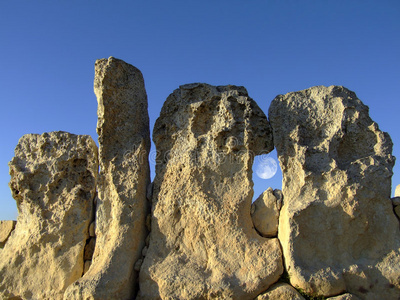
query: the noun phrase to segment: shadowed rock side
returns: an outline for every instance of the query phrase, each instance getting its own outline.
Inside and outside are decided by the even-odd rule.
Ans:
[[[138,285],[137,278],[138,272],[134,271],[134,264],[140,257],[147,233],[145,225],[145,220],[148,213],[148,206],[146,196],[146,189],[150,181],[148,158],[150,146],[149,121],[147,109],[147,97],[141,72],[134,67],[120,60],[111,57],[96,61],[94,87],[98,102],[98,118],[97,131],[99,135],[99,154],[100,170],[96,218],[96,245],[91,266],[82,278],[69,287],[65,294],[64,299],[129,299],[134,297]]]
[[[273,101],[268,112],[283,174],[283,184],[284,204],[280,213],[278,237],[282,245],[286,266],[292,285],[297,286],[309,293],[320,294],[327,296],[340,294],[347,291],[363,299],[398,299],[400,295],[400,242],[399,223],[393,212],[393,208],[390,200],[392,168],[394,164],[391,139],[388,134],[379,130],[378,125],[369,118],[367,106],[363,105],[354,93],[342,87],[333,86],[327,87],[320,86],[301,91],[278,96]]]
[[[158,153],[154,188],[150,245],[140,272],[140,286],[139,299],[252,299],[277,281],[283,270],[279,240],[262,238],[253,228],[250,212],[251,201],[253,195],[252,168],[253,156],[261,152],[268,153],[273,149],[272,136],[267,118],[243,87],[229,86],[216,87],[204,84],[192,84],[182,86],[169,96],[155,125],[153,137]]]
[[[83,254],[86,241],[89,237],[88,229],[92,215],[93,198],[96,192],[96,180],[98,168],[97,159],[97,148],[90,136],[79,136],[63,132],[52,132],[41,135],[33,134],[24,135],[20,140],[15,150],[15,156],[9,164],[11,177],[10,186],[13,196],[17,203],[19,213],[16,226],[0,254],[0,299],[62,299],[65,288],[83,275]]]

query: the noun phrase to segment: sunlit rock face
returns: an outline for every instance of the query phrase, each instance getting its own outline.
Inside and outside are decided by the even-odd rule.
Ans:
[[[252,299],[277,281],[283,270],[280,246],[276,238],[269,239],[263,238],[254,230],[250,214],[252,195],[252,165],[254,154],[267,153],[273,149],[272,136],[267,118],[243,87],[229,86],[212,86],[205,84],[193,84],[182,86],[171,94],[166,101],[154,129],[153,137],[158,153],[158,158],[154,183],[151,232],[150,245],[140,272],[140,299]]]
[[[297,286],[308,292],[327,296],[340,294],[347,291],[363,299],[398,299],[400,295],[400,240],[399,223],[393,212],[393,207],[390,200],[392,168],[394,163],[391,140],[388,134],[379,130],[378,125],[369,118],[367,106],[363,105],[354,93],[342,87],[336,86],[327,87],[319,86],[305,90],[278,96],[273,101],[269,109],[269,116],[283,174],[283,185],[284,203],[280,213],[278,237],[282,245],[285,263],[292,285]]]
[[[270,287],[268,290],[257,297],[253,300],[305,300],[305,298],[301,296],[301,294],[289,284],[281,282],[278,282]]]
[[[279,216],[280,211],[282,204],[283,196],[281,190],[269,188],[261,194],[253,203],[251,209],[251,214],[254,226],[261,235],[265,237],[276,237],[278,232]]]
[[[96,244],[91,265],[89,269],[82,278],[69,287],[63,299],[130,299],[135,297],[138,285],[138,273],[133,266],[141,257],[147,234],[145,223],[149,208],[146,196],[146,189],[150,182],[150,175],[148,157],[150,146],[149,120],[147,108],[147,97],[141,72],[133,66],[126,63],[121,60],[112,58],[96,60],[95,69],[94,89],[98,102],[98,118],[97,131],[99,135],[99,160],[100,168],[96,217]]]
[[[8,221],[0,221],[0,249],[4,248],[5,245],[9,237],[14,229],[15,229],[16,221],[10,220],[6,220]]]
[[[84,269],[83,262],[83,254],[86,241],[89,237],[88,228],[92,218],[93,202],[96,191],[96,179],[98,170],[97,155],[97,147],[90,136],[69,134],[65,132],[50,132],[42,135],[28,134],[23,136],[15,149],[15,156],[9,164],[11,177],[10,186],[13,196],[17,203],[19,213],[16,227],[0,252],[0,299],[62,299],[65,289],[76,280],[81,277]]]

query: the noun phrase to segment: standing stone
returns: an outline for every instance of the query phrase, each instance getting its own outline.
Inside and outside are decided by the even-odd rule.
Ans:
[[[281,208],[282,200],[282,193],[276,189],[275,191],[271,188],[269,188],[261,194],[254,202],[252,205],[252,212],[251,214],[254,226],[261,235],[265,237],[276,237],[278,232],[279,212]]]
[[[150,147],[149,120],[147,109],[147,97],[141,72],[136,68],[120,60],[112,58],[97,60],[95,66],[94,90],[98,101],[98,118],[97,131],[99,135],[99,156],[100,170],[96,218],[96,245],[95,250],[90,268],[86,274],[66,291],[64,299],[129,299],[135,296],[138,283],[137,279],[138,273],[134,269],[135,262],[140,258],[147,234],[145,220],[148,210],[146,195],[146,189],[150,181],[150,174],[148,162],[148,155]]]
[[[395,191],[395,197],[400,197],[400,185],[397,185]]]
[[[0,249],[3,248],[9,237],[12,231],[15,229],[16,221],[8,220],[6,221],[0,221]]]
[[[96,191],[96,180],[98,167],[97,158],[97,148],[90,136],[79,136],[63,132],[52,132],[41,135],[33,134],[24,135],[20,140],[15,150],[15,156],[9,164],[11,177],[10,186],[13,196],[17,203],[19,213],[16,227],[0,254],[0,299],[21,299],[61,299],[66,288],[81,276],[84,269],[83,253],[88,234],[88,228],[92,217],[93,201]]]
[[[370,119],[367,106],[363,105],[354,93],[342,87],[336,86],[327,87],[319,86],[305,90],[278,96],[273,100],[269,110],[270,123],[273,129],[274,139],[283,173],[283,184],[284,204],[280,213],[278,237],[282,245],[285,264],[290,277],[291,284],[302,289],[308,293],[329,296],[337,295],[346,291],[364,299],[398,299],[400,295],[400,235],[398,221],[395,217],[390,199],[392,169],[395,158],[391,155],[392,143],[388,134],[380,131],[377,124]]]
[[[150,243],[140,273],[140,299],[252,299],[278,280],[283,270],[279,240],[262,238],[253,228],[250,212],[253,193],[252,166],[254,154],[267,153],[273,149],[271,130],[267,118],[254,101],[249,97],[245,88],[233,86],[220,86],[216,87],[205,84],[190,84],[182,86],[171,94],[166,101],[154,129],[153,137],[158,153],[155,179],[153,189],[153,211]]]

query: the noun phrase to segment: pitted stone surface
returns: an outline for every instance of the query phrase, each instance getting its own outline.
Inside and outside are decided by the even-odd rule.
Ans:
[[[400,237],[398,221],[393,212],[393,207],[390,200],[392,168],[394,163],[391,140],[388,134],[380,131],[377,124],[371,120],[368,114],[368,107],[361,102],[354,93],[342,87],[335,86],[327,87],[320,86],[301,91],[278,96],[273,101],[269,110],[270,123],[273,129],[274,139],[283,173],[283,184],[284,204],[280,213],[278,236],[282,245],[286,267],[290,277],[291,284],[301,288],[309,293],[320,294],[327,296],[336,295],[346,291],[365,299],[396,299],[400,297]]]
[[[92,217],[93,201],[96,191],[96,180],[98,167],[97,158],[97,148],[90,136],[80,136],[62,132],[50,132],[42,135],[30,134],[23,136],[20,140],[15,150],[15,156],[9,164],[11,177],[10,186],[13,196],[17,203],[19,213],[16,227],[0,254],[0,299],[20,298],[24,299],[62,299],[65,288],[83,275],[84,266],[83,254],[86,241],[88,237],[88,228]]]
[[[272,286],[264,293],[258,296],[255,300],[305,300],[305,298],[301,296],[301,294],[297,291],[290,285],[286,283],[277,283]]]
[[[153,189],[153,211],[150,244],[140,272],[140,299],[202,299],[206,298],[231,299],[252,299],[278,280],[283,271],[281,252],[278,240],[261,238],[253,228],[250,212],[252,194],[252,164],[254,155],[269,152],[273,149],[271,131],[267,118],[243,87],[229,86],[212,86],[205,84],[191,84],[182,86],[169,96],[162,109],[161,114],[155,125],[153,137],[158,153],[156,172]]]
[[[7,220],[5,221],[0,221],[0,248],[3,248],[6,242],[14,229],[15,229],[16,221],[11,220]]]
[[[146,197],[146,189],[150,181],[148,158],[150,147],[149,120],[147,109],[147,97],[141,72],[136,68],[120,60],[112,58],[96,60],[95,69],[94,89],[98,102],[98,118],[97,131],[99,135],[99,155],[100,171],[95,225],[96,245],[90,269],[82,278],[69,287],[65,294],[64,299],[129,299],[135,296],[138,283],[137,279],[138,272],[133,269],[136,261],[140,258],[147,234],[145,219],[148,213],[148,203]]]
[[[251,214],[254,226],[261,235],[265,237],[276,237],[278,232],[279,212],[281,208],[282,202],[282,195],[281,191],[276,189],[275,191],[271,188],[269,188],[261,194],[252,204],[252,210]]]

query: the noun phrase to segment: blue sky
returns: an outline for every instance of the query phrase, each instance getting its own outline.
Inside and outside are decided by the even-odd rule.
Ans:
[[[0,219],[15,219],[17,214],[16,206],[8,187],[9,178],[8,165],[19,138],[25,134],[62,130],[78,134],[91,134],[96,141],[97,103],[93,91],[94,63],[96,59],[114,56],[138,67],[144,75],[148,97],[150,118],[153,125],[167,96],[180,85],[193,82],[204,82],[215,85],[235,84],[245,86],[251,96],[267,114],[270,103],[276,95],[320,85],[342,85],[356,92],[359,98],[370,107],[370,114],[383,130],[389,132],[395,145],[393,155],[400,157],[399,113],[400,109],[400,1],[329,1],[301,1],[236,0],[192,1],[188,0],[154,1],[53,1],[13,1],[0,1],[0,139]],[[254,176],[256,196],[268,187],[281,188],[281,176],[280,172],[271,179],[263,180]],[[393,188],[400,183],[400,161],[394,168]]]

